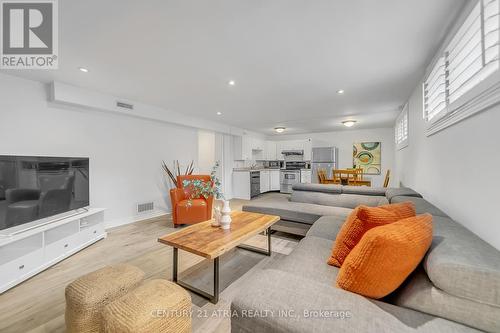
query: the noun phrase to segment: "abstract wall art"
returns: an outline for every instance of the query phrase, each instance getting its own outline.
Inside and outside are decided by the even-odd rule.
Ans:
[[[381,175],[381,142],[363,142],[359,143],[353,143],[353,164],[354,168],[359,168],[363,169],[364,174],[373,175]]]

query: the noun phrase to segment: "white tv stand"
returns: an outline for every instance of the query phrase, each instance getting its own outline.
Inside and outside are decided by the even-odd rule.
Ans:
[[[86,247],[106,237],[104,225],[104,209],[91,207],[88,211],[30,229],[6,238],[0,238],[0,294],[29,278]]]

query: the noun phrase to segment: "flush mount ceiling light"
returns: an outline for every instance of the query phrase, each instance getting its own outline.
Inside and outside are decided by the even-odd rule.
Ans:
[[[339,89],[338,91],[337,89],[337,94],[341,95],[345,93],[345,90],[341,89]]]
[[[230,80],[229,82],[228,80],[228,85],[233,86],[235,86],[236,82],[234,80]]]
[[[274,130],[278,133],[283,133],[285,131],[285,127],[275,127]]]
[[[351,127],[357,122],[354,120],[346,120],[348,121],[343,121],[342,124],[347,127]]]
[[[222,115],[222,112],[218,111],[220,112],[216,112],[216,113],[218,116]]]
[[[82,72],[87,73],[90,71],[88,69],[83,67],[79,67],[78,69]]]

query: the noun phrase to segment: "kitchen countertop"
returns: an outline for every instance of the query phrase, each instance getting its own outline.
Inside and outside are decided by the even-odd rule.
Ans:
[[[260,167],[262,168],[233,168],[233,171],[236,172],[243,172],[258,171],[271,170],[275,170],[279,171],[281,169],[275,168],[266,168]]]
[[[274,170],[278,171],[282,170],[286,170],[287,169],[269,168],[233,168],[233,171],[236,172],[244,172],[257,171]],[[299,170],[310,171],[311,171],[311,169],[304,168],[302,169]]]

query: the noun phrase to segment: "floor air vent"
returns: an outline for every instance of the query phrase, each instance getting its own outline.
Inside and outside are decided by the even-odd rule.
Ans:
[[[150,211],[154,210],[154,203],[152,202],[148,202],[146,203],[141,203],[137,205],[137,213],[141,213]]]
[[[134,105],[132,104],[127,103],[118,101],[116,103],[117,108],[118,107],[127,109],[132,110],[134,109]]]

